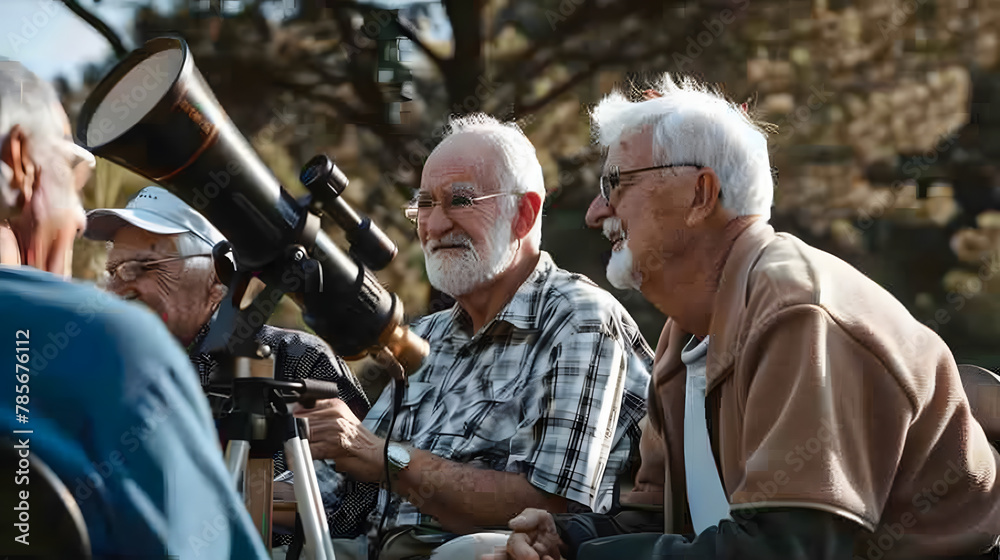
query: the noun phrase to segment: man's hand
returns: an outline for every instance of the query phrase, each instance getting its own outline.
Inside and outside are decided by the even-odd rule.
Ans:
[[[314,460],[331,459],[335,461],[337,470],[349,475],[359,482],[378,482],[382,480],[384,465],[382,450],[386,442],[369,431],[342,400],[336,398],[317,401],[313,409],[305,409],[296,404],[293,409],[294,416],[308,419],[310,428],[310,449]]]
[[[540,509],[528,508],[509,522],[509,526],[514,532],[509,538],[507,544],[506,555],[499,553],[492,555],[484,555],[483,560],[502,560],[506,557],[515,560],[558,560],[562,556],[560,548],[565,546],[559,537],[552,514]]]

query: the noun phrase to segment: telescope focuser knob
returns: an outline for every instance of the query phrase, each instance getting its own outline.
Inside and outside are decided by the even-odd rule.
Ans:
[[[326,202],[326,197],[321,195],[320,190],[327,188],[333,191],[333,196],[338,197],[342,194],[349,182],[345,175],[328,156],[321,154],[314,157],[304,165],[300,174],[300,179],[303,184],[314,196],[314,202],[321,205]]]
[[[312,195],[311,208],[328,216],[344,231],[351,246],[350,254],[371,270],[382,270],[395,258],[398,249],[393,241],[367,217],[362,218],[353,210],[341,196],[348,183],[348,179],[328,156],[321,154],[311,159],[303,168],[300,174],[300,180]]]

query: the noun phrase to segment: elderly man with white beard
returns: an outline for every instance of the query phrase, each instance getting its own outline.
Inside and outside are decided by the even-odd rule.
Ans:
[[[452,121],[449,134],[430,155],[423,170],[420,191],[406,213],[415,222],[431,284],[457,301],[452,308],[426,316],[415,323],[412,330],[429,341],[430,355],[410,379],[400,414],[390,435],[391,389],[387,388],[363,422],[335,399],[299,414],[310,419],[313,457],[334,459],[338,469],[360,482],[384,483],[383,438],[389,438],[389,469],[392,493],[368,510],[370,530],[378,526],[387,505],[386,527],[417,527],[413,534],[438,533],[434,545],[453,536],[502,526],[527,506],[553,511],[609,511],[616,503],[618,477],[631,475],[630,467],[637,452],[652,354],[633,320],[615,298],[583,276],[559,269],[540,247],[544,179],[532,145],[517,127],[479,114]],[[377,547],[376,532],[371,530],[368,541]]]
[[[513,520],[507,551],[515,560],[559,558],[601,559],[605,550],[632,558],[703,560],[983,560],[1000,558],[1000,457],[971,409],[953,355],[942,339],[914,318],[892,295],[848,264],[768,225],[773,189],[765,135],[743,108],[730,102],[716,90],[687,77],[678,82],[668,75],[646,100],[635,103],[616,91],[597,104],[593,116],[600,144],[609,150],[599,189],[585,217],[589,227],[602,228],[616,251],[607,275],[619,287],[637,290],[669,318],[658,342],[650,396],[650,427],[643,432],[642,463],[636,485],[649,493],[656,485],[665,497],[663,533],[621,538],[634,529],[600,514],[555,514],[529,509]]]

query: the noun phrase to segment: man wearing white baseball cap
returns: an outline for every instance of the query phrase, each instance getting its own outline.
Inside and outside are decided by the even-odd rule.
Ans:
[[[178,197],[161,187],[149,186],[139,191],[123,209],[96,209],[87,214],[86,238],[111,242],[106,267],[109,277],[107,289],[122,297],[141,301],[159,315],[173,335],[186,347],[204,386],[218,364],[204,345],[211,320],[226,293],[226,288],[217,275],[212,256],[212,248],[226,237],[203,216]],[[338,383],[341,399],[361,418],[367,413],[370,405],[357,379],[342,360],[319,337],[306,333],[261,324],[255,340],[271,347],[275,362],[275,378],[287,380],[310,378]],[[317,462],[317,476],[328,512],[339,508],[338,487],[345,483],[343,477]],[[284,480],[286,467],[281,453],[276,455],[275,474]],[[287,539],[280,537],[275,542],[283,545]]]
[[[85,236],[91,239],[112,242],[107,261],[108,289],[126,299],[137,299],[154,310],[183,345],[189,346],[210,319],[226,291],[216,275],[211,254],[212,246],[226,239],[208,220],[170,192],[160,187],[151,186],[143,189],[130,200],[124,209],[99,209],[88,212]]]

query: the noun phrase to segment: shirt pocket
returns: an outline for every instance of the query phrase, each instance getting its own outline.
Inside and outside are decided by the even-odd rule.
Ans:
[[[421,414],[427,415],[427,411],[432,409],[434,395],[437,387],[431,383],[414,381],[410,381],[404,396],[391,439],[398,441],[411,441],[413,437],[414,425],[421,425],[434,419],[430,418],[423,418]],[[386,416],[387,420],[391,414],[392,400],[389,404],[389,415]]]
[[[501,400],[490,397],[472,404],[469,408],[471,413],[465,421],[465,441],[460,454],[464,460],[480,463],[482,467],[506,471],[511,459],[523,454],[523,447],[530,447],[534,439],[530,434],[524,435],[520,433],[523,427],[532,425],[537,419],[526,418],[524,414],[524,403],[517,397]]]

